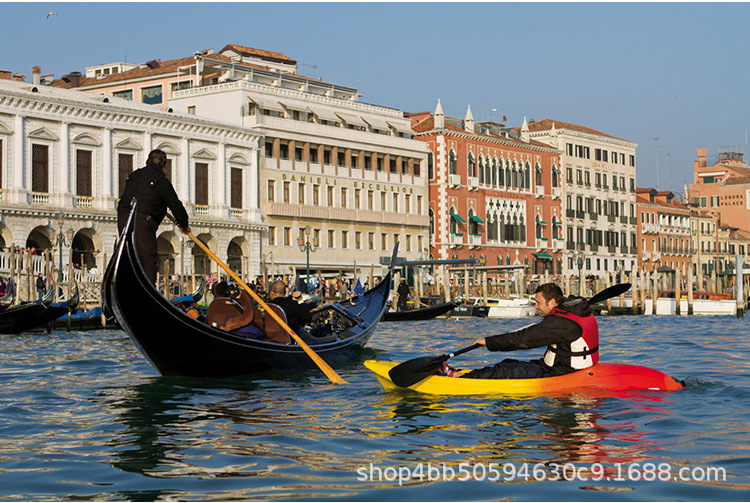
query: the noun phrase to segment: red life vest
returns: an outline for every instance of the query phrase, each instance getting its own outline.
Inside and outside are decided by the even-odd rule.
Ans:
[[[569,319],[579,325],[582,330],[582,336],[570,343],[562,344],[553,344],[548,347],[544,357],[544,363],[550,367],[554,366],[556,358],[570,358],[569,366],[575,369],[584,369],[592,366],[599,361],[598,346],[598,326],[593,314],[585,316],[579,316],[564,310],[555,307],[550,314],[552,316],[559,316]]]

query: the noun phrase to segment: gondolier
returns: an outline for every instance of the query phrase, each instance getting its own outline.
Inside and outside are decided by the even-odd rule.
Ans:
[[[540,286],[536,289],[536,307],[540,315],[544,318],[540,323],[511,332],[485,338],[480,338],[476,342],[491,351],[509,351],[548,346],[543,359],[528,361],[506,359],[495,365],[474,370],[461,376],[465,378],[490,379],[538,378],[565,374],[590,367],[598,362],[598,325],[586,300],[580,297],[564,297],[560,288],[551,282]],[[452,375],[454,370],[446,365],[445,374]]]
[[[135,171],[128,176],[117,207],[118,215],[118,229],[121,234],[129,216],[131,202],[134,197],[137,201],[137,209],[135,227],[136,244],[139,258],[148,278],[153,284],[156,280],[157,262],[157,240],[156,233],[161,222],[165,216],[168,207],[171,210],[177,222],[178,226],[186,232],[190,231],[187,212],[183,204],[178,197],[171,183],[166,177],[163,170],[167,162],[166,153],[159,149],[150,151],[147,161],[146,166]]]

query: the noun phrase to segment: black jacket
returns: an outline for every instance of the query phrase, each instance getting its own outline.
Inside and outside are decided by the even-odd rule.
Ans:
[[[137,212],[152,216],[157,226],[164,219],[167,209],[171,210],[180,228],[188,228],[188,214],[170,182],[159,167],[148,163],[146,166],[135,171],[128,176],[126,183],[118,204],[118,213],[126,213],[130,211],[130,206],[133,196],[138,200]]]
[[[548,346],[552,344],[561,344],[570,343],[581,337],[583,332],[580,326],[573,321],[559,316],[549,316],[544,318],[539,323],[510,332],[492,336],[486,338],[486,346],[489,351],[510,351]],[[558,308],[580,316],[585,316],[593,314],[586,300],[579,297],[572,296],[567,298]],[[560,373],[566,373],[573,370],[572,368],[554,369]]]
[[[287,319],[287,324],[296,332],[301,327],[310,322],[312,318],[310,308],[305,305],[298,302],[290,297],[272,299],[270,302],[280,306],[285,312]]]

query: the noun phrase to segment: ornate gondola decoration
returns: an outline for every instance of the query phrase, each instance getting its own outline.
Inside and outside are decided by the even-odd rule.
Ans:
[[[278,343],[262,339],[254,339],[222,330],[190,317],[163,297],[148,280],[138,260],[133,233],[135,207],[120,237],[114,254],[105,272],[102,296],[105,303],[105,312],[111,312],[142,353],[162,375],[178,375],[202,377],[221,377],[256,374],[275,369],[313,368],[315,364],[299,345]],[[390,291],[392,270],[380,283],[365,293],[362,298],[320,307],[314,311],[309,333],[303,336],[304,341],[331,365],[349,362],[368,341],[384,310]]]

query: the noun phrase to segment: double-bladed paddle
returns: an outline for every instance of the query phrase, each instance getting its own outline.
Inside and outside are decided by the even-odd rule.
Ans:
[[[389,376],[392,382],[398,386],[403,387],[408,387],[435,373],[442,365],[448,359],[475,349],[481,347],[481,344],[473,344],[473,345],[448,354],[444,354],[436,357],[435,356],[421,357],[409,360],[393,367],[389,372]],[[624,293],[631,288],[631,283],[624,283],[614,285],[605,289],[588,299],[587,304],[592,305]]]

